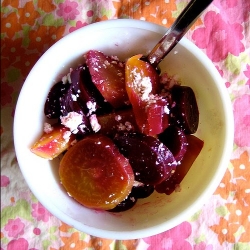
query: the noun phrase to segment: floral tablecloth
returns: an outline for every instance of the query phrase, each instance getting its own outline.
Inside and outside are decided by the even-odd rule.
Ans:
[[[86,249],[90,250],[101,249],[132,250],[191,249],[200,250],[239,249],[243,250],[250,249],[250,95],[250,0],[215,0],[193,26],[186,36],[207,54],[218,70],[222,77],[231,98],[235,121],[235,131],[234,148],[224,177],[212,197],[208,197],[207,203],[198,211],[194,211],[193,216],[174,228],[158,235],[147,238],[123,241],[97,238],[78,231],[62,222],[49,213],[32,194],[21,173],[16,158],[13,143],[13,118],[17,99],[21,88],[30,70],[42,54],[52,45],[62,37],[88,24],[108,19],[127,18],[146,20],[169,27],[187,3],[188,0],[32,0],[1,0],[1,249],[15,250],[56,249]]]

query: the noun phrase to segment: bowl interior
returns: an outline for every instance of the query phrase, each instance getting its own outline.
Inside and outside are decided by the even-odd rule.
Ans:
[[[130,20],[115,20],[92,24],[72,33],[59,41],[46,52],[36,64],[26,80],[19,97],[15,115],[14,129],[15,149],[22,173],[30,188],[39,201],[54,215],[66,223],[84,232],[104,238],[129,239],[144,237],[162,232],[180,223],[198,210],[214,191],[222,177],[227,166],[232,144],[232,116],[231,105],[225,88],[217,71],[205,55],[195,46],[185,38],[176,47],[164,60],[160,66],[162,70],[167,72],[171,75],[177,75],[184,86],[188,85],[193,88],[197,98],[200,114],[200,122],[197,136],[205,142],[201,153],[183,181],[181,187],[181,192],[176,192],[169,196],[162,194],[155,193],[148,198],[139,200],[135,207],[128,211],[116,214],[88,209],[80,205],[71,198],[67,194],[59,183],[58,172],[59,159],[49,161],[39,158],[30,152],[30,147],[41,135],[45,120],[43,109],[46,97],[52,85],[73,67],[82,61],[82,55],[90,49],[97,49],[111,55],[116,55],[121,59],[125,59],[135,54],[141,53],[146,54],[158,41],[167,30],[163,27],[142,21]]]

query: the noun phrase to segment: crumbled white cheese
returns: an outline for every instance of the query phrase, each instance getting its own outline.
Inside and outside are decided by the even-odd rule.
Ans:
[[[53,127],[51,126],[52,125],[46,122],[44,124],[44,132],[48,134],[49,133],[53,131]]]
[[[152,65],[156,60],[156,57],[152,57],[154,58],[150,58],[150,60],[149,60]]]
[[[152,83],[150,77],[143,77],[143,79],[139,73],[138,74],[134,68],[131,72],[132,74],[133,79],[134,79],[133,83],[132,83],[134,88],[138,90],[141,95],[142,100],[147,100],[149,99],[149,95],[152,91]]]
[[[69,73],[66,75],[62,77],[62,81],[64,85],[65,84],[68,82],[68,83],[72,83],[71,79],[71,75],[72,69],[70,69],[70,73]]]
[[[118,130],[121,131],[125,131],[126,130],[126,126],[122,123],[119,123],[117,126]]]
[[[167,105],[165,106],[164,107],[164,113],[169,114],[170,114],[170,110]]]
[[[111,58],[112,59],[116,61],[119,61],[119,58],[116,56],[112,55]],[[113,62],[112,61],[112,63],[113,63]]]
[[[144,183],[136,181],[135,179],[133,185],[135,187],[144,186]]]
[[[129,131],[132,129],[133,129],[133,128],[132,124],[128,121],[125,122],[126,130]]]
[[[110,64],[107,59],[106,61],[105,59],[104,64],[108,66],[110,65]]]
[[[133,202],[135,202],[135,198],[134,197],[130,197],[130,200]]]
[[[161,151],[165,151],[166,149],[163,143],[160,143],[158,147],[158,150]]]
[[[91,126],[94,132],[98,132],[101,128],[101,126],[98,122],[98,120],[95,114],[92,114],[89,118]]]
[[[86,105],[89,110],[88,114],[90,115],[96,111],[97,107],[96,106],[96,102],[88,101],[86,104]]]
[[[63,84],[66,84],[68,79],[67,80],[67,75],[66,75],[62,77],[62,80]]]
[[[116,115],[115,118],[116,121],[119,121],[123,118],[119,115]]]
[[[73,94],[71,96],[73,101],[77,101],[77,96]]]
[[[62,116],[60,117],[61,121],[61,124],[70,129],[71,133],[72,133],[76,134],[78,131],[78,126],[82,123],[83,117],[82,115],[76,112],[69,112],[66,116]]]
[[[83,132],[85,131],[86,128],[87,130],[87,126],[84,124],[80,124],[78,127],[79,130]]]
[[[68,140],[69,141],[71,134],[71,132],[70,131],[66,131],[65,133],[64,131],[63,138],[67,144]]]
[[[140,88],[141,86],[142,98],[143,100],[147,100],[149,97],[150,92],[151,94],[152,88],[152,84],[150,78],[151,77],[145,77],[141,80],[141,84]]]

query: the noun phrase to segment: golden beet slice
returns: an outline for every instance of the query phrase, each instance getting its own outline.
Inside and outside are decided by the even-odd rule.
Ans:
[[[77,143],[67,151],[60,162],[59,173],[61,182],[67,191],[76,201],[85,206],[90,208],[107,210],[113,208],[126,198],[131,191],[134,181],[134,174],[129,162],[119,151],[111,139],[103,135],[90,135]]]
[[[154,136],[163,132],[168,126],[169,122],[168,123],[169,104],[168,100],[159,96],[160,84],[158,75],[155,69],[152,65],[146,62],[141,60],[141,55],[135,55],[127,60],[125,66],[125,79],[126,89],[128,94],[129,100],[132,105],[133,110],[135,117],[136,122],[141,132],[147,135]]]
[[[53,159],[62,153],[69,148],[75,139],[75,135],[71,133],[69,129],[60,124],[56,124],[51,127],[51,131],[45,132],[43,134],[39,140],[35,142],[33,146],[31,148],[31,152],[43,158],[51,160]]]

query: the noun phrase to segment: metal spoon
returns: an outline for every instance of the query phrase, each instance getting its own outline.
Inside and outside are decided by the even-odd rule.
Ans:
[[[186,33],[192,25],[213,0],[191,0],[178,17],[173,24],[157,44],[148,55],[144,57],[143,61],[144,60],[149,62],[156,68],[162,60],[176,45]]]

